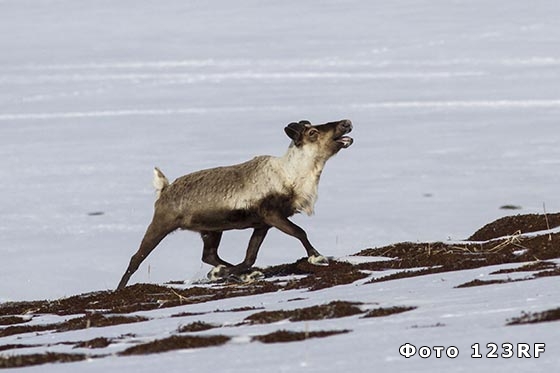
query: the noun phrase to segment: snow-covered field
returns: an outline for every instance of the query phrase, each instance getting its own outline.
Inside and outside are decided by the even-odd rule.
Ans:
[[[32,333],[2,338],[2,344],[50,344],[46,351],[61,353],[87,353],[95,355],[115,354],[135,344],[176,335],[180,326],[199,321],[222,326],[217,329],[191,334],[200,336],[221,335],[231,336],[232,340],[223,346],[136,357],[111,356],[82,362],[24,368],[28,371],[87,372],[113,371],[148,372],[158,371],[235,372],[338,372],[342,370],[390,372],[473,372],[555,372],[560,361],[557,352],[560,347],[557,325],[549,323],[519,326],[505,326],[506,320],[520,316],[520,310],[531,312],[558,307],[558,279],[554,277],[516,283],[460,289],[453,287],[473,279],[507,278],[503,275],[487,276],[493,270],[515,267],[507,265],[372,284],[357,283],[314,292],[295,290],[136,313],[151,320],[146,322],[58,333]],[[295,322],[284,321],[263,325],[238,325],[246,317],[259,311],[231,312],[213,312],[244,307],[263,308],[267,310],[287,310],[329,303],[333,300],[365,302],[365,310],[381,307],[410,306],[419,308],[400,314],[363,320],[359,316],[317,321]],[[267,334],[278,330],[305,332],[339,330],[352,330],[347,334],[301,342],[266,344],[250,341],[251,336]],[[432,349],[430,358],[421,359],[418,354],[408,359],[400,355],[401,347],[408,343],[419,349],[424,346],[456,347],[459,357],[449,359],[443,351],[440,359]],[[101,350],[74,349],[73,343],[101,337],[122,340]],[[517,358],[519,345],[529,344],[531,358]],[[504,343],[513,344],[514,357],[507,359],[502,357]],[[498,344],[498,358],[488,358],[488,343]],[[45,347],[14,350],[9,354],[37,353]],[[36,324],[62,321],[49,316],[31,321]],[[546,344],[539,358],[535,358],[535,344]],[[169,317],[183,312],[204,314],[200,316]],[[529,275],[525,273],[508,277],[519,278]],[[473,350],[472,344],[479,344],[480,351]],[[480,353],[481,357],[473,358],[474,353]]]
[[[524,213],[560,210],[560,125],[560,3],[555,0],[296,1],[142,1],[0,0],[0,301],[54,298],[115,287],[151,218],[154,194],[151,187],[152,167],[158,165],[171,179],[198,169],[244,161],[258,154],[282,154],[290,141],[283,133],[284,125],[300,118],[319,123],[348,117],[354,122],[354,145],[330,161],[323,174],[315,217],[296,217],[321,252],[338,258],[369,247],[404,241],[461,240],[495,218],[509,213],[498,208],[504,204],[522,205]],[[385,371],[510,371],[544,371],[559,366],[558,343],[550,325],[503,328],[505,319],[519,315],[521,311],[544,310],[560,302],[555,277],[505,285],[450,291],[459,278],[478,276],[477,271],[390,282],[387,286],[331,288],[328,297],[386,304],[423,305],[419,309],[387,320],[363,323],[363,330],[322,340],[271,346],[252,344],[137,358],[106,359],[80,365],[80,369],[148,370],[156,364],[159,369],[209,371],[235,369],[247,371],[281,370],[339,371],[350,368]],[[198,235],[186,232],[168,237],[136,273],[131,282],[193,281],[202,278],[209,269],[200,263],[201,245]],[[535,342],[547,341],[547,352],[540,360],[467,359],[467,351],[472,343]],[[305,253],[298,242],[273,231],[263,245],[257,264],[263,266],[292,261]],[[398,346],[406,342],[461,346],[461,360],[407,360],[398,355]],[[221,251],[226,260],[240,261],[250,232],[231,232],[224,236]],[[409,329],[432,318],[446,317],[445,328]],[[242,301],[275,305],[284,298],[275,294]],[[210,309],[234,307],[236,300],[204,306]],[[324,301],[320,291],[309,297],[311,303]],[[334,320],[329,325],[343,330],[345,321]],[[73,364],[55,368],[74,370]]]

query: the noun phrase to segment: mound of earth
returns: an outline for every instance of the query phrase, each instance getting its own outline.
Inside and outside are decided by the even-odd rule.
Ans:
[[[503,217],[491,223],[484,226],[467,239],[469,241],[485,241],[511,235],[542,231],[554,228],[560,226],[560,213],[542,215],[540,214],[528,214]]]

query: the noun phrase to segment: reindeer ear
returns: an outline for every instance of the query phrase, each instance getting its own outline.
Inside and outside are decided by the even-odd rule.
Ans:
[[[287,125],[284,130],[285,130],[286,135],[291,138],[294,142],[296,146],[300,146],[305,126],[304,124],[294,122]]]

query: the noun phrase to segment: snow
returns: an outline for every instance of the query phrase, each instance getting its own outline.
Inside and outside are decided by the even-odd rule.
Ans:
[[[403,241],[461,240],[494,219],[509,213],[498,208],[505,204],[520,205],[528,213],[559,211],[560,115],[560,26],[558,19],[560,4],[556,0],[510,1],[379,0],[264,2],[255,0],[227,1],[140,1],[0,0],[0,155],[0,301],[54,298],[115,287],[151,218],[154,195],[151,184],[153,166],[159,166],[170,179],[198,169],[244,161],[258,154],[281,155],[289,143],[282,130],[288,122],[305,118],[319,123],[348,117],[354,124],[354,144],[329,162],[322,177],[315,217],[296,216],[322,254],[341,258],[365,248]],[[333,297],[390,304],[418,305],[419,309],[387,319],[360,321],[360,329],[346,335],[283,345],[279,347],[251,343],[138,358],[108,358],[79,364],[80,369],[148,370],[153,363],[172,371],[197,366],[197,371],[222,370],[260,371],[264,369],[321,371],[346,369],[470,371],[481,368],[493,371],[541,371],[558,366],[553,328],[548,325],[503,327],[506,318],[559,305],[555,278],[469,289],[454,289],[449,285],[477,275],[469,271],[365,286],[345,286],[329,292],[304,293],[313,303]],[[193,233],[177,233],[167,238],[132,278],[132,282],[196,281],[210,269],[200,264],[201,240]],[[542,359],[468,359],[470,343],[547,341],[547,352]],[[277,232],[269,233],[256,264],[262,266],[294,261],[305,253],[296,241]],[[403,359],[397,347],[405,343],[459,346],[460,359]],[[220,249],[226,260],[241,261],[250,232],[227,232]],[[251,299],[229,300],[204,307],[228,308],[239,302],[263,302],[280,307],[277,294]],[[331,319],[319,325],[339,329],[355,323]],[[411,324],[431,324],[445,319],[446,327],[410,329]],[[74,370],[75,364],[29,368]],[[145,333],[162,326],[150,322]]]
[[[374,370],[386,372],[415,370],[420,372],[438,370],[457,372],[479,370],[501,372],[553,371],[559,360],[554,353],[559,347],[556,328],[547,323],[528,326],[504,326],[508,319],[519,316],[519,310],[535,312],[558,306],[557,280],[552,277],[500,285],[458,289],[453,287],[475,278],[488,277],[489,273],[510,265],[431,275],[408,279],[371,284],[360,283],[312,292],[300,290],[229,299],[189,306],[137,313],[152,319],[148,322],[112,327],[109,334],[103,327],[64,333],[7,337],[2,340],[6,343],[51,343],[87,340],[100,336],[116,337],[132,332],[137,336],[123,345],[112,345],[106,352],[118,352],[132,343],[168,336],[180,326],[198,320],[225,326],[196,335],[226,334],[235,337],[227,346],[195,350],[188,350],[143,357],[109,357],[78,363],[81,371],[119,370],[153,371],[153,364],[170,371],[190,370],[235,372],[239,371],[258,372],[268,368],[278,371],[336,371],[340,369]],[[273,324],[235,326],[252,312],[212,312],[218,309],[225,310],[241,307],[264,307],[268,310],[291,309],[326,303],[333,297],[340,300],[365,302],[364,308],[400,306],[417,306],[416,310],[386,317],[363,319],[357,317],[295,323],[281,322]],[[351,333],[325,339],[275,345],[266,345],[249,341],[250,336],[268,333],[279,329],[299,331],[351,329]],[[530,343],[533,356],[535,343],[546,343],[545,351],[539,359],[507,359],[471,358],[473,343],[480,343],[480,352],[486,356],[486,343],[510,344]],[[408,342],[419,348],[423,346],[456,346],[460,353],[456,359],[431,357],[423,360],[417,356],[407,359],[399,355],[399,348]],[[26,369],[32,371],[55,367],[57,372],[75,371],[76,364],[60,364]],[[182,312],[211,312],[204,315],[174,318],[168,316]],[[52,346],[48,351],[75,352],[70,345]],[[304,298],[299,301],[287,301],[295,298]]]

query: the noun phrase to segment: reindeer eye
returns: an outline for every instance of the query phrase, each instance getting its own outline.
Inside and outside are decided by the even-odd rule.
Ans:
[[[319,131],[316,129],[313,128],[308,131],[308,136],[311,140],[315,141],[318,137],[319,135]]]

